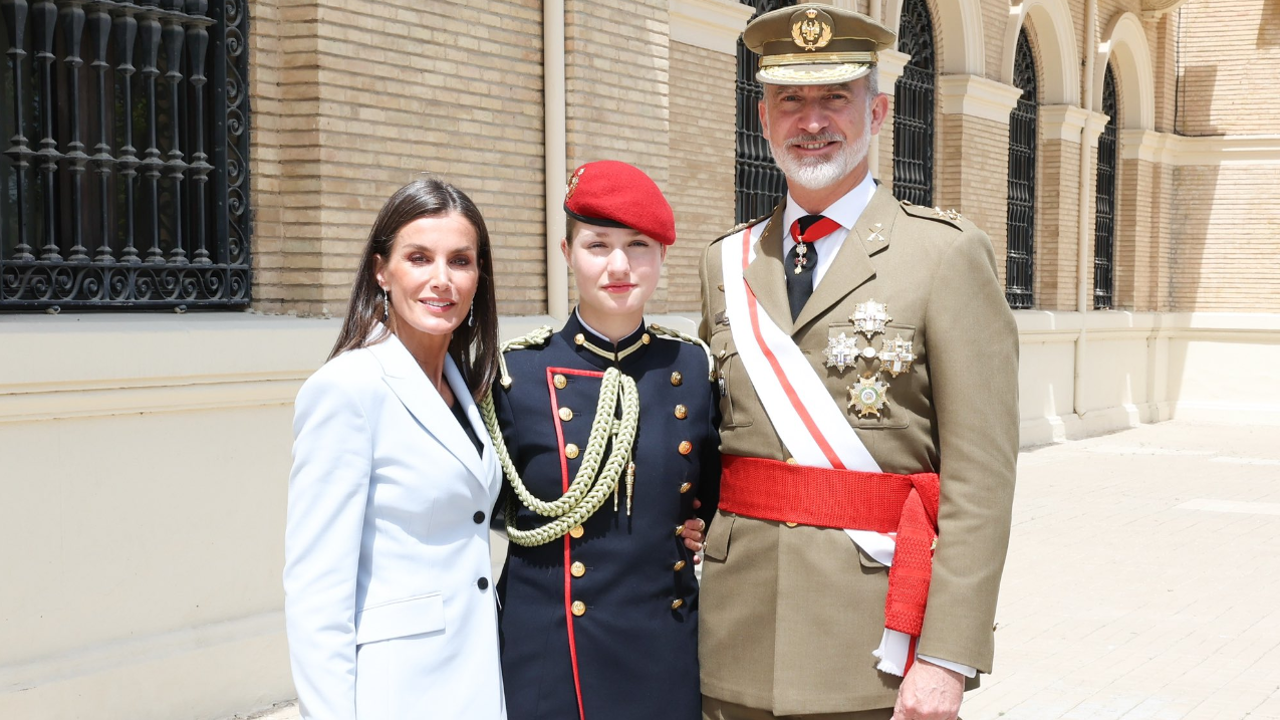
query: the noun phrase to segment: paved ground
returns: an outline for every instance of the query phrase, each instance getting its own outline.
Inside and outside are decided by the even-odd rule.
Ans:
[[[997,666],[982,688],[968,695],[962,712],[966,720],[1071,720],[1280,719],[1280,478],[1280,429],[1168,422],[1087,440],[1025,451],[1021,457],[1012,541],[998,615]],[[261,717],[280,720],[298,717],[296,709],[287,705]]]

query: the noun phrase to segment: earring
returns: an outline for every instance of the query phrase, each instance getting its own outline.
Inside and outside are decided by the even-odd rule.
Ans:
[[[389,319],[389,291],[384,288],[383,291],[383,317],[382,319],[383,323],[387,323]]]
[[[467,320],[468,327],[474,327],[474,302],[470,308],[468,318],[468,322]]]

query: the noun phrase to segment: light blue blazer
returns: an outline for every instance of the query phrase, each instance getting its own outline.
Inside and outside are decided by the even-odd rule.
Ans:
[[[479,453],[408,350],[394,335],[376,345],[343,353],[323,366],[301,388],[295,406],[293,464],[289,487],[284,579],[286,622],[293,676],[304,718],[319,720],[505,719],[494,589],[489,552],[489,516],[500,488],[499,466],[477,408],[454,362],[446,358],[445,377],[485,448]]]

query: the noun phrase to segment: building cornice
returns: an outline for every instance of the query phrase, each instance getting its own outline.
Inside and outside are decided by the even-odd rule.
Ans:
[[[674,41],[722,53],[736,56],[738,40],[753,12],[752,7],[733,0],[669,0],[670,38]]]
[[[938,80],[938,92],[941,98],[941,113],[946,114],[961,114],[990,120],[1008,126],[1011,111],[1016,105],[1023,91],[1016,87],[974,75],[955,74],[940,76]]]
[[[1120,154],[1122,159],[1137,159],[1179,166],[1256,165],[1280,165],[1280,135],[1236,135],[1189,137],[1138,129],[1120,130]]]

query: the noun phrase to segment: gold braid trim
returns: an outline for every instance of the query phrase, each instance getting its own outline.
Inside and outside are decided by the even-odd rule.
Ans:
[[[533,496],[525,486],[511,459],[498,425],[491,392],[481,402],[481,414],[506,477],[521,503],[538,514],[555,519],[545,525],[529,530],[515,528],[515,499],[509,503],[506,515],[508,539],[518,545],[530,547],[548,543],[561,537],[595,513],[615,489],[630,460],[638,423],[639,407],[638,391],[634,379],[615,368],[609,368],[604,374],[595,416],[579,469],[567,491],[558,499],[548,502]],[[604,451],[612,436],[612,449],[603,469],[597,474]],[[621,405],[621,418],[617,417],[617,407]]]
[[[500,352],[498,357],[500,374],[500,384],[505,389],[510,388],[512,380],[507,370],[505,359],[505,353],[511,350],[525,349],[545,345],[553,333],[551,326],[543,325],[522,336],[503,342],[500,347]]]
[[[708,378],[713,381],[716,379],[715,364],[712,353],[708,345],[698,337],[691,336],[679,331],[656,324],[650,324],[649,329],[653,334],[678,340],[697,345],[703,349],[707,357],[709,368]]]

